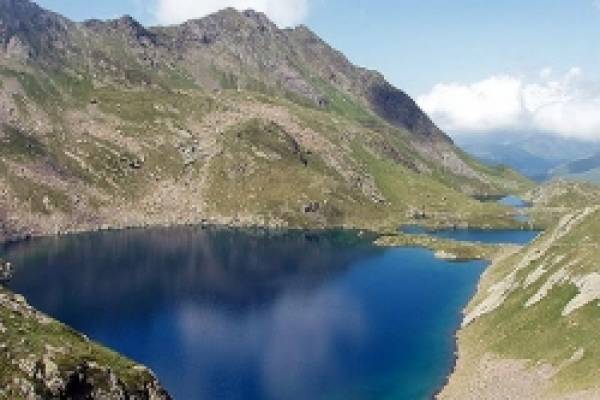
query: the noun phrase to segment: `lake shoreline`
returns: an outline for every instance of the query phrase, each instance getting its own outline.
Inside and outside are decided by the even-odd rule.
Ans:
[[[17,294],[0,284],[0,343],[4,353],[12,362],[3,366],[5,375],[0,377],[0,394],[11,396],[29,398],[39,396],[38,389],[42,387],[46,396],[71,398],[85,393],[97,399],[109,394],[127,397],[139,395],[158,400],[168,400],[172,399],[151,370],[106,347],[89,340],[87,336],[45,314],[28,304],[24,296]],[[29,367],[33,361],[35,366]]]
[[[375,246],[384,247],[414,248],[419,247],[430,251],[436,258],[454,262],[465,262],[473,260],[485,260],[491,263],[504,247],[503,245],[489,245],[478,243],[462,243],[458,241],[436,239],[432,242],[426,243],[422,241],[407,241],[405,237],[399,240],[397,236],[371,230],[343,227],[320,227],[311,229],[274,226],[246,225],[242,224],[236,225],[227,224],[217,225],[203,223],[201,224],[178,224],[174,226],[165,224],[122,227],[117,228],[102,226],[95,229],[75,230],[53,234],[30,236],[21,239],[11,240],[1,244],[5,246],[42,238],[68,236],[74,236],[79,234],[114,231],[127,231],[182,227],[205,229],[270,232],[275,233],[283,233],[292,231],[309,233],[320,233],[339,230],[356,232],[359,237],[365,235],[372,235],[372,240],[368,240]],[[460,326],[453,334],[453,357],[448,365],[450,371],[439,388],[433,391],[432,399],[436,399],[450,382],[459,362],[460,350],[459,337],[461,330]],[[469,297],[469,301],[462,311],[461,322],[464,318],[465,311],[479,289],[483,275],[479,278],[477,286]],[[448,252],[448,245],[453,246],[453,253]],[[450,255],[446,257],[440,255],[441,253]],[[478,254],[473,254],[474,249]],[[430,235],[425,237],[431,239]]]
[[[366,230],[383,234],[397,231],[398,227],[414,224],[421,224],[428,229],[437,230],[465,228],[484,231],[495,230],[543,230],[545,226],[535,226],[529,222],[518,221],[513,218],[519,214],[514,207],[507,205],[505,210],[483,215],[471,215],[458,212],[446,211],[429,214],[425,217],[410,215],[404,216],[400,215],[389,219],[378,220],[374,223],[363,219],[351,219],[351,223],[334,224],[319,222],[295,225],[283,220],[253,214],[232,216],[218,215],[183,215],[179,217],[172,215],[149,215],[136,213],[123,215],[118,211],[112,214],[108,209],[95,215],[63,215],[50,219],[42,215],[29,214],[15,217],[11,220],[5,221],[0,226],[0,244],[24,240],[37,237],[58,236],[88,232],[122,230],[142,228],[189,226],[222,226],[232,228],[295,229],[319,230],[332,229]]]
[[[436,400],[475,400],[486,399],[490,400],[509,399],[584,400],[599,399],[600,391],[596,385],[578,385],[559,383],[566,370],[581,361],[584,353],[581,345],[571,345],[572,350],[558,360],[547,357],[533,355],[524,351],[506,351],[489,343],[497,343],[498,339],[490,329],[490,323],[496,328],[497,322],[490,322],[482,316],[489,315],[492,319],[493,313],[512,300],[507,296],[494,303],[491,299],[494,295],[488,289],[500,286],[510,274],[518,271],[530,279],[535,275],[536,262],[547,259],[558,248],[562,249],[565,241],[592,218],[593,213],[598,211],[600,206],[596,206],[566,214],[549,229],[536,241],[528,245],[525,250],[515,251],[504,257],[500,254],[482,276],[476,293],[463,312],[468,315],[457,335],[458,350],[457,363],[446,385],[437,395]],[[515,309],[523,309],[520,304],[525,305],[530,295],[523,295]],[[525,280],[519,284],[511,283],[515,291],[524,290]],[[506,329],[500,335],[504,338],[516,333]],[[567,304],[566,300],[557,306],[559,311]],[[545,311],[544,320],[551,317],[546,316],[552,312]],[[564,258],[554,258],[559,264]],[[513,297],[523,293],[512,292]],[[540,332],[541,328],[535,328],[534,332]],[[487,303],[489,307],[480,307]],[[521,343],[522,339],[515,343]]]
[[[297,231],[304,232],[307,236],[311,233],[317,233],[315,234],[337,230],[335,229],[313,229],[309,230],[305,229],[272,228],[256,227],[237,227],[233,228],[230,226],[203,226],[206,230],[233,230],[243,232],[247,230],[251,232],[266,232],[267,236],[271,231],[275,234],[284,232]],[[379,236],[376,232],[368,231],[354,230],[356,236],[362,238],[372,246],[381,247],[377,245],[376,240]],[[454,358],[455,354],[456,343],[453,339],[453,347],[452,349],[453,359],[448,361],[448,367],[450,368],[455,362]],[[123,232],[134,230],[146,231],[146,228],[129,228],[116,230]],[[393,247],[412,248],[424,248],[421,246],[415,246],[405,245],[403,246],[395,246]],[[76,232],[66,235],[51,235],[54,236],[65,236],[76,235],[80,232]],[[431,249],[425,249],[434,256],[435,252]],[[200,229],[202,226],[196,226],[192,225],[191,227]],[[30,240],[42,239],[38,237],[30,238]],[[87,232],[81,232],[82,233],[94,233],[94,231],[89,231]],[[453,338],[454,340],[456,332],[452,333]],[[459,261],[457,260],[445,260],[448,261]],[[346,232],[351,230],[345,229]],[[476,260],[472,258],[469,260]],[[100,230],[101,232],[106,230]],[[373,235],[370,238],[369,235]],[[464,261],[468,261],[466,258]]]
[[[462,316],[460,325],[454,334],[454,342],[455,346],[454,353],[454,361],[452,367],[443,384],[435,393],[431,400],[443,400],[445,392],[457,373],[459,367],[459,363],[463,361],[464,356],[460,354],[464,352],[461,342],[461,334],[466,327],[462,326],[467,316],[467,311],[470,306],[477,295],[482,290],[481,286],[485,278],[485,274],[489,272],[493,268],[495,264],[504,259],[508,253],[515,253],[522,250],[524,246],[505,245],[500,247],[496,253],[489,259],[489,264],[481,276],[475,289],[471,295],[468,303],[466,304],[461,313]]]

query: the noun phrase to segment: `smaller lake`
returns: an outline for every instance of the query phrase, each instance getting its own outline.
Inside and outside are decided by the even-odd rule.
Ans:
[[[517,196],[511,195],[503,198],[498,201],[498,203],[499,203],[506,206],[517,208],[527,208],[531,206],[531,204],[530,203],[525,201],[521,198]]]
[[[485,203],[496,202],[503,205],[516,208],[526,208],[531,206],[531,204],[520,197],[515,195],[501,196],[491,195],[493,196],[473,196],[474,199]]]
[[[401,228],[401,232],[408,234],[425,234],[440,238],[454,240],[458,241],[473,242],[488,244],[512,244],[523,245],[527,244],[536,238],[540,232],[532,230],[516,230],[510,229],[494,230],[465,228],[433,230],[417,225],[409,225]]]
[[[444,230],[433,233],[435,236],[459,241],[463,241],[476,242],[488,244],[514,244],[523,245],[527,244],[536,238],[539,233],[538,231],[520,230],[494,230],[472,229],[455,229],[453,230]]]
[[[511,195],[512,196],[507,196],[499,200],[498,203],[507,206],[512,207],[519,210],[519,214],[518,214],[513,217],[515,221],[522,223],[526,223],[530,221],[530,219],[525,210],[531,207],[531,203],[524,200],[517,196]]]
[[[400,228],[401,233],[417,235],[430,235],[436,237],[458,241],[474,242],[488,244],[510,244],[525,245],[531,242],[538,236],[540,232],[536,230],[506,229],[485,229],[463,228],[432,230],[419,225],[407,225]],[[530,208],[530,204],[519,197],[510,195],[499,199],[491,197],[489,201],[496,201],[500,204],[518,209]],[[519,214],[514,217],[516,221],[524,223],[529,221],[528,215],[523,214]],[[480,199],[480,201],[486,201],[487,199]]]

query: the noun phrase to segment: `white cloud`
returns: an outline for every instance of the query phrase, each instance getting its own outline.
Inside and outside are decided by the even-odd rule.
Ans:
[[[296,25],[304,21],[308,13],[308,0],[157,0],[156,6],[154,11],[157,21],[162,24],[176,24],[190,19],[202,17],[228,7],[232,7],[241,10],[251,9],[265,13],[270,18],[278,25],[284,27]]]
[[[573,68],[559,78],[553,79],[553,70],[545,67],[540,73],[538,81],[528,82],[520,77],[505,75],[494,76],[476,83],[466,84],[453,83],[436,85],[430,92],[418,97],[417,102],[444,130],[453,133],[483,133],[503,130],[522,131],[534,131],[558,134],[564,136],[600,140],[600,88],[585,80],[581,69]]]

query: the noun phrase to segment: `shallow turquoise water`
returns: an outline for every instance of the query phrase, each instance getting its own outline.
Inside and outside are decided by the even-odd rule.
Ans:
[[[429,250],[409,248],[380,249],[352,232],[324,232],[309,235],[301,232],[274,233],[190,228],[173,228],[99,233],[44,239],[13,245],[3,249],[3,255],[19,267],[10,288],[25,295],[33,305],[99,341],[152,368],[176,399],[374,399],[429,399],[443,383],[453,364],[454,334],[461,321],[461,310],[469,299],[486,264],[482,262],[452,263],[436,259]]]

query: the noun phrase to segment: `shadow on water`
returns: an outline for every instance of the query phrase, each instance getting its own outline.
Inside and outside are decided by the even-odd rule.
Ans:
[[[419,249],[382,249],[372,246],[369,240],[352,232],[281,232],[186,228],[171,228],[94,233],[43,239],[14,244],[3,249],[3,256],[19,266],[10,288],[25,295],[31,304],[107,345],[152,368],[176,399],[349,399],[428,399],[444,380],[453,363],[454,333],[460,322],[462,308],[469,299],[486,264],[482,262],[451,263],[435,259],[430,251]]]

